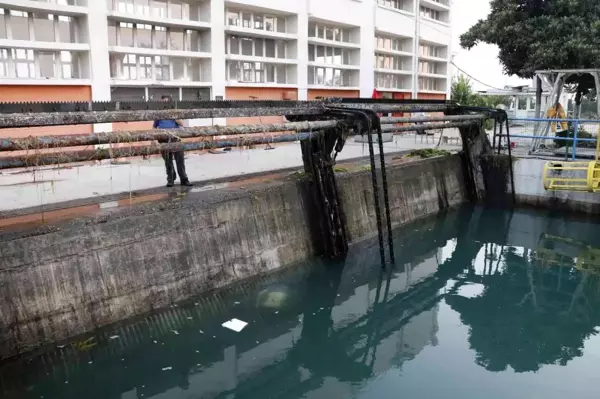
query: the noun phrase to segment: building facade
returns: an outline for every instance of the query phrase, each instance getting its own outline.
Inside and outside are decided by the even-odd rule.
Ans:
[[[0,0],[0,101],[78,101],[141,100],[156,99],[167,93],[180,100],[211,99],[312,99],[325,96],[352,97],[371,97],[375,88],[389,98],[447,98],[450,88],[450,0],[80,0]]]

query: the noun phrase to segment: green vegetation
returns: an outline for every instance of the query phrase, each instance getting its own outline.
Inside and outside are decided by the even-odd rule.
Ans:
[[[334,166],[334,172],[339,173],[347,173],[348,171],[348,169],[343,167],[336,166],[335,168]]]
[[[507,75],[517,75],[523,78],[533,78],[536,70],[565,69],[584,69],[597,68],[600,64],[600,48],[597,44],[600,36],[600,2],[596,0],[491,0],[490,5],[490,13],[487,18],[478,22],[459,38],[462,48],[470,49],[480,43],[494,44],[499,47],[499,59]],[[580,103],[583,96],[595,97],[593,78],[588,74],[571,76],[566,82],[576,94],[576,102]]]
[[[426,148],[428,149],[424,149],[414,150],[405,156],[408,157],[419,157],[423,159],[441,156],[447,156],[451,155],[451,153],[447,151],[433,148]]]
[[[557,131],[556,134],[557,137],[567,137],[567,133],[569,138],[574,138],[574,125],[569,122],[568,131]],[[595,136],[580,127],[578,130],[577,137],[579,139],[584,139],[595,138]],[[557,148],[561,148],[567,146],[572,148],[573,141],[571,141],[556,139],[554,142]],[[576,145],[577,147],[586,148],[595,148],[597,143],[589,141],[578,141]]]

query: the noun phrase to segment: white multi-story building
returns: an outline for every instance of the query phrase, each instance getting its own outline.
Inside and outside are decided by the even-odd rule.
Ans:
[[[312,99],[323,96],[370,97],[375,89],[390,98],[447,98],[450,86],[449,63],[451,37],[449,0],[80,0],[0,0],[0,101],[74,100],[136,100],[155,99],[164,94],[170,94],[176,99]]]

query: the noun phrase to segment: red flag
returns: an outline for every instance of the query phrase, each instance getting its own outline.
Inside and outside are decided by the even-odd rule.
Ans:
[[[374,89],[373,91],[372,98],[374,99],[378,99],[382,98],[381,93],[376,90],[378,89]]]

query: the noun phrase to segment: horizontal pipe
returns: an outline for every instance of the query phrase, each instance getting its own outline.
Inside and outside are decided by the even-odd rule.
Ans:
[[[381,117],[381,124],[388,123],[413,123],[432,122],[455,121],[479,120],[483,120],[489,118],[485,115],[477,114],[479,115],[458,115],[442,116],[420,117],[413,118],[391,117]]]
[[[327,121],[296,122],[273,124],[249,125],[209,126],[184,128],[168,130],[159,129],[127,132],[95,133],[88,135],[73,135],[32,137],[13,139],[0,139],[0,151],[10,151],[48,148],[57,148],[73,146],[84,146],[104,144],[146,141],[160,141],[167,142],[175,136],[182,138],[192,138],[210,136],[224,136],[274,132],[304,132],[332,128],[338,126],[338,121],[334,120]]]
[[[184,109],[162,110],[118,111],[69,112],[23,113],[3,114],[0,118],[0,128],[12,128],[42,126],[73,125],[120,122],[151,121],[164,119],[177,120],[211,118],[224,118],[299,115],[312,115],[321,113],[325,110],[321,104],[314,107],[280,108],[242,108]]]
[[[522,135],[509,134],[511,138],[524,138],[533,139],[556,140],[562,140],[573,141],[576,139],[572,137],[549,136]],[[577,141],[596,142],[597,140],[598,139],[592,138],[577,138]],[[505,134],[499,135],[501,134],[497,134],[498,137],[507,137],[509,136]]]
[[[340,104],[335,104],[336,107],[342,107],[359,109],[372,110],[380,113],[393,112],[403,112],[407,113],[420,112],[441,112],[448,111],[458,108],[454,105],[450,104],[421,104],[417,103],[395,104],[384,104],[362,103],[342,103]]]
[[[472,121],[468,121],[447,123],[431,124],[421,125],[399,126],[382,126],[382,132],[398,132],[421,131],[432,130],[450,128],[454,128],[467,127],[478,122],[474,120]]]
[[[570,122],[587,123],[591,123],[600,124],[600,120],[589,120],[567,119],[561,119],[541,118],[508,118],[509,121],[514,121],[537,122]]]
[[[10,157],[0,157],[0,169],[16,168],[49,165],[56,165],[66,163],[93,161],[108,159],[161,154],[164,151],[191,151],[230,147],[291,142],[310,138],[323,133],[321,131],[315,131],[264,137],[248,137],[233,139],[184,143],[184,142],[160,144],[155,144],[137,147],[85,150],[66,153],[32,154]]]

